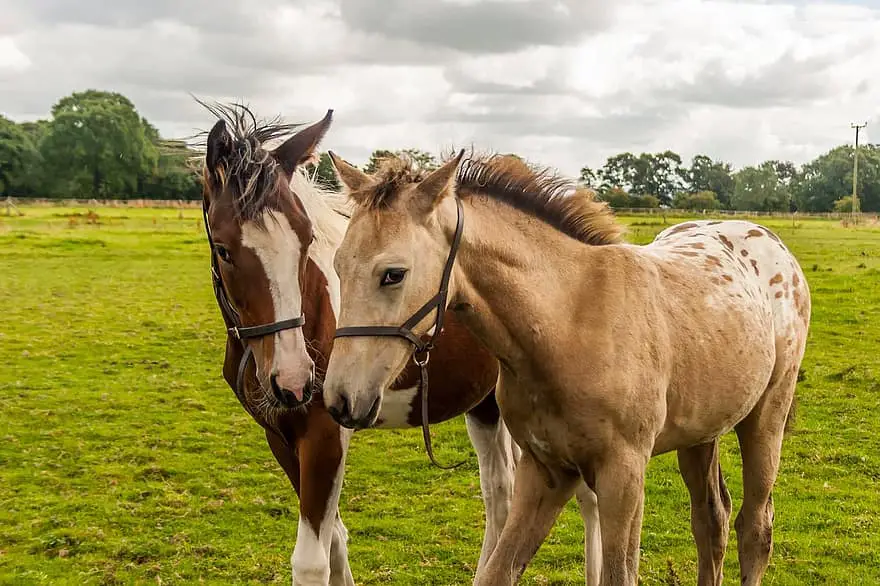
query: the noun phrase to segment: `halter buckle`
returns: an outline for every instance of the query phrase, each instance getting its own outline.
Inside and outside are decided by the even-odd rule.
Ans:
[[[241,338],[238,326],[234,326],[229,330],[237,340],[241,340]]]
[[[418,366],[422,368],[428,364],[430,356],[430,349],[427,348],[422,351],[418,350],[418,349],[413,352],[412,356],[414,363]],[[419,356],[420,352],[423,352],[423,358],[420,359]]]

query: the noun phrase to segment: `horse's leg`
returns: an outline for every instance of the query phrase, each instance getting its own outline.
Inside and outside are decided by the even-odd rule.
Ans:
[[[593,490],[582,481],[576,492],[576,496],[585,528],[585,581],[587,586],[598,586],[601,578],[602,554],[600,523],[597,496]]]
[[[336,425],[325,411],[316,409],[310,413],[305,435],[297,439],[297,450],[300,467],[300,510],[296,543],[291,559],[294,586],[330,585],[337,586],[353,586],[354,582],[347,562],[345,534],[339,527],[338,504],[344,472],[345,459],[351,432]],[[336,553],[332,550],[335,541]]]
[[[513,498],[509,514],[497,544],[484,568],[478,572],[474,581],[474,586],[500,586],[516,584],[552,527],[560,511],[571,497],[579,478],[562,470],[550,470],[538,462],[526,448],[522,454],[516,470]]]
[[[508,516],[512,496],[517,458],[513,449],[515,445],[503,421],[493,392],[466,415],[467,430],[477,455],[479,469],[481,489],[485,507],[486,523],[482,548],[477,569],[477,574],[482,569],[494,549]]]
[[[772,529],[774,513],[772,490],[778,470],[786,419],[794,396],[797,367],[771,384],[750,414],[735,427],[741,449],[743,464],[743,503],[735,521],[737,535],[741,576],[741,584],[747,586],[760,584],[769,562],[772,551]]]
[[[691,502],[691,525],[697,548],[699,561],[698,586],[720,586],[722,582],[723,559],[727,546],[731,508],[730,496],[723,479],[718,456],[718,440],[679,450],[678,457],[680,472],[689,491]]]
[[[644,490],[645,474],[649,456],[622,447],[603,455],[601,464],[595,467],[585,467],[584,470],[595,470],[595,489],[599,511],[602,552],[602,578],[600,583],[604,586],[634,586],[638,583],[639,550],[644,500]]]

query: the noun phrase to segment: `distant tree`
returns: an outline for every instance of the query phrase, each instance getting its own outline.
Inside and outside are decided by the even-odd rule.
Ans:
[[[735,184],[730,165],[724,162],[716,161],[705,155],[699,154],[693,157],[690,168],[687,172],[687,187],[690,193],[697,193],[706,191],[713,192],[721,207],[729,207]]]
[[[325,152],[321,154],[318,165],[309,165],[307,169],[310,175],[314,175],[319,183],[325,188],[338,191],[341,187],[328,154]]]
[[[851,213],[853,210],[853,199],[851,195],[849,195],[837,200],[833,204],[833,211],[841,213]]]
[[[624,190],[616,187],[601,191],[597,195],[597,199],[608,202],[609,206],[614,209],[637,208],[654,208],[659,207],[660,202],[657,197],[650,195],[635,195],[628,193]]]
[[[585,187],[587,187],[596,190],[600,187],[599,183],[599,179],[595,171],[587,166],[585,166],[580,169],[579,183]]]
[[[384,149],[374,150],[363,169],[365,173],[371,174],[377,171],[383,159],[396,156],[409,158],[422,168],[429,170],[435,169],[439,166],[434,156],[424,151],[413,148],[392,151]]]
[[[31,136],[18,124],[0,115],[0,195],[29,195],[32,187],[27,180],[34,176],[36,170],[34,167],[39,165],[39,155]]]
[[[777,174],[775,165],[771,160],[756,167],[745,167],[735,174],[735,187],[732,202],[734,209],[740,210],[763,211],[787,211],[789,207],[790,191]]]
[[[87,89],[63,98],[52,108],[52,119],[40,144],[40,151],[46,166],[44,170],[54,178],[52,190],[62,196],[70,193],[99,197],[133,197],[142,185],[145,176],[154,171],[158,160],[158,151],[152,140],[154,129],[145,125],[131,102],[121,94]]]
[[[202,197],[201,183],[191,167],[191,161],[195,154],[183,141],[161,141],[157,146],[158,157],[154,170],[143,178],[139,191],[139,197],[154,199],[174,200],[178,199],[189,200],[195,200]]]
[[[602,168],[594,173],[586,167],[581,172],[581,182],[589,181],[590,186],[602,191],[618,188],[633,195],[640,196],[651,195],[657,197],[661,203],[669,204],[674,194],[683,188],[686,173],[681,164],[681,157],[670,150],[657,154],[643,153],[637,157],[628,152],[618,154],[608,158]]]
[[[721,208],[721,204],[718,200],[715,193],[711,191],[705,190],[700,192],[692,193],[680,192],[673,198],[672,207],[678,209],[701,210],[715,210]]]
[[[852,195],[853,150],[852,145],[842,145],[830,150],[803,166],[792,186],[793,197],[799,210],[810,212],[826,212],[834,210],[835,202]],[[858,189],[861,211],[880,211],[880,145],[868,144],[859,147]]]

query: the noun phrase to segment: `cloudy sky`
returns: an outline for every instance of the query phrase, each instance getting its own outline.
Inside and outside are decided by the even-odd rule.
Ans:
[[[324,144],[356,164],[365,161],[372,149],[417,147],[434,152],[470,145],[522,155],[574,175],[582,165],[599,166],[611,154],[672,149],[688,158],[699,151],[740,166],[775,157],[801,163],[853,137],[850,122],[868,120],[867,139],[880,135],[880,0],[790,1],[652,0],[31,0],[0,0],[0,112],[18,121],[46,117],[53,102],[72,91],[94,88],[123,92],[166,137],[188,136],[214,122],[189,94],[212,100],[244,100],[261,116],[282,115],[289,122],[310,122],[334,107],[336,121]]]

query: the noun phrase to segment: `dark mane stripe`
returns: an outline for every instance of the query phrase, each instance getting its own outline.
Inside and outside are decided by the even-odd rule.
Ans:
[[[196,100],[216,117],[224,122],[232,141],[232,154],[224,160],[224,166],[216,173],[221,182],[220,189],[227,188],[232,192],[233,209],[237,220],[260,222],[265,209],[277,209],[279,200],[287,190],[278,189],[279,165],[274,157],[262,146],[267,142],[290,135],[303,125],[282,123],[279,117],[269,120],[259,120],[245,104],[233,104],[207,103]],[[199,146],[206,147],[204,138]],[[198,134],[206,138],[208,132]]]

